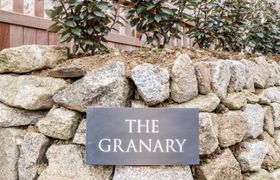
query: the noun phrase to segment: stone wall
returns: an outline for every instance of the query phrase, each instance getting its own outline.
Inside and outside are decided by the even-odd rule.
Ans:
[[[100,180],[111,179],[115,180],[154,179],[190,180],[194,179],[209,180],[237,180],[241,179],[252,180],[280,180],[280,86],[280,65],[274,61],[268,63],[265,57],[259,57],[254,60],[221,60],[197,62],[192,62],[187,54],[178,54],[170,68],[146,63],[135,65],[128,74],[125,63],[120,60],[87,72],[77,68],[56,68],[48,72],[50,75],[42,73],[68,58],[66,49],[49,46],[25,46],[16,48],[0,51],[0,145],[0,179],[7,180],[19,179],[24,180],[34,179],[45,180],[93,179]],[[201,163],[197,166],[90,166],[84,164],[85,136],[85,111],[87,106],[104,107],[143,107],[198,108],[200,112],[200,151]]]

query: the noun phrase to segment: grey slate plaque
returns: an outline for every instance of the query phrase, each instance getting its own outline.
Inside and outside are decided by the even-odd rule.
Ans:
[[[170,108],[88,108],[87,113],[86,151],[86,163],[97,165],[182,165],[199,164],[199,126],[198,109]]]

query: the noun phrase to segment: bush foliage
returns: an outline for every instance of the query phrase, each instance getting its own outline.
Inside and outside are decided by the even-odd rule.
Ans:
[[[47,29],[50,31],[59,33],[61,36],[60,43],[74,41],[73,49],[74,53],[80,49],[86,54],[94,54],[98,51],[106,51],[107,49],[103,42],[106,42],[105,36],[113,29],[113,25],[117,22],[117,16],[115,7],[110,3],[105,1],[87,0],[80,1],[74,0],[54,0],[58,5],[53,8],[55,9],[48,10],[46,11],[47,15],[55,22]]]
[[[280,53],[280,16],[273,3],[262,0],[248,1],[250,0],[132,0],[123,8],[127,13],[126,19],[117,15],[117,11],[120,6],[116,7],[112,1],[104,0],[53,0],[59,4],[51,10],[47,10],[47,13],[55,23],[47,30],[59,33],[61,36],[61,42],[67,42],[74,41],[74,53],[79,49],[88,54],[94,54],[99,51],[106,51],[105,38],[113,28],[116,23],[123,24],[118,21],[118,18],[130,23],[141,35],[140,39],[144,35],[148,44],[162,48],[169,43],[172,38],[180,38],[183,33],[183,29],[187,21],[194,25],[186,32],[200,48],[206,48],[240,52],[240,51],[264,53]]]
[[[170,42],[171,38],[179,38],[182,33],[183,26],[185,25],[186,15],[184,11],[187,1],[188,0],[131,0],[127,17],[130,21],[131,26],[136,28],[137,31],[141,33],[141,35],[145,35],[148,43],[151,44],[156,41],[157,46],[162,48]]]
[[[235,51],[241,51],[265,53],[280,53],[279,44],[280,46],[280,22],[279,15],[275,8],[275,4],[262,0],[257,0],[253,2],[250,2],[246,0],[227,0],[223,1],[211,0],[192,0],[194,1],[189,1],[188,8],[192,8],[194,13],[192,13],[190,20],[195,22],[195,26],[192,27],[188,33],[201,48],[208,48]]]

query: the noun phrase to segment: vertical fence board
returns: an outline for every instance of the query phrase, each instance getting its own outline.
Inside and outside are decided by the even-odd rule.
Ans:
[[[44,0],[35,0],[35,16],[42,17],[44,17]]]
[[[19,13],[23,13],[24,9],[24,4],[23,0],[13,0],[13,11]]]
[[[49,36],[49,45],[60,45],[59,36],[57,34],[49,32],[48,34]]]
[[[0,39],[0,50],[2,50],[2,49],[10,47],[10,25],[5,23],[1,23],[0,21],[0,36],[1,34]]]
[[[24,27],[24,45],[36,44],[36,29],[32,28]]]
[[[13,47],[20,46],[24,44],[24,35],[23,28],[22,26],[12,25],[10,27],[10,37],[11,35],[10,42],[10,46]]]
[[[43,45],[48,45],[49,38],[48,37],[48,32],[44,30],[41,30],[37,29],[37,37],[36,44]]]
[[[130,25],[126,23],[125,26],[125,33],[127,36],[131,36],[134,37],[134,33],[133,30]]]

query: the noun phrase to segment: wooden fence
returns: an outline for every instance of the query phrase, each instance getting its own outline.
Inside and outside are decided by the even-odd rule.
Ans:
[[[45,13],[45,9],[50,9],[53,5],[50,0],[0,0],[0,50],[6,48],[10,47],[14,47],[22,45],[32,44],[49,45],[61,45],[59,42],[59,36],[55,34],[46,31],[47,27],[52,23],[47,17]],[[114,47],[119,49],[132,50],[136,48],[146,46],[143,39],[141,42],[138,37],[138,33],[133,30],[127,23],[124,27],[120,26],[115,27],[119,31],[115,31],[109,34],[107,38],[109,47]],[[172,40],[171,44],[172,46],[189,47],[191,46],[191,40],[186,37],[181,39],[176,39]],[[71,44],[66,44],[67,46],[71,46]]]

